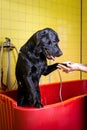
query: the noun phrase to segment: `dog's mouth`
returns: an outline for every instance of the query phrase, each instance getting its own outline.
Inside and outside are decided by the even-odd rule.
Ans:
[[[45,48],[46,57],[50,60],[53,60],[54,62],[55,58],[55,57],[50,54],[49,51]]]

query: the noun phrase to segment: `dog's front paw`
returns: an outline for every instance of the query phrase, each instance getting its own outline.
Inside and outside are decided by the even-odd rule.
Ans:
[[[37,103],[33,106],[36,108],[42,108],[43,106],[43,104],[39,103]]]

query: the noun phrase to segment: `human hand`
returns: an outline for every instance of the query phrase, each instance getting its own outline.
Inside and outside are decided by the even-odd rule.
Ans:
[[[57,68],[58,66],[58,68],[64,70],[62,71],[68,73],[73,71],[78,70],[79,66],[78,67],[78,63],[76,63],[68,61],[69,62],[65,62],[58,64]]]

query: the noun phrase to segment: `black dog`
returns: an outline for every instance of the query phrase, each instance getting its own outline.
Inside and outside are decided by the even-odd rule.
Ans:
[[[18,84],[18,94],[17,101],[19,106],[21,106],[27,103],[30,104],[34,104],[34,108],[35,107],[39,108],[43,106],[41,103],[41,100],[39,86],[39,80],[41,76],[42,75],[46,75],[57,69],[58,62],[52,65],[47,66],[47,63],[46,58],[48,58],[50,60],[54,60],[55,57],[58,57],[62,55],[62,53],[59,47],[58,46],[59,39],[57,33],[53,30],[50,28],[46,28],[44,29],[39,31],[34,34],[27,42],[23,47],[21,47],[16,66],[16,76]]]

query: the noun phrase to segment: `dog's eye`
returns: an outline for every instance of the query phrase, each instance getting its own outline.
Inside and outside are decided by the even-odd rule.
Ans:
[[[53,42],[54,43],[56,43],[55,39]]]
[[[48,44],[50,45],[51,43],[49,40]]]

